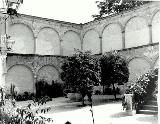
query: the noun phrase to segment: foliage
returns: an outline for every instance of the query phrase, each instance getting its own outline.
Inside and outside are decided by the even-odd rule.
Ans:
[[[35,96],[35,94],[34,93],[26,92],[28,91],[25,92],[21,94],[20,93],[15,96],[15,100],[17,101],[21,101],[32,100]]]
[[[63,71],[61,73],[61,78],[65,83],[66,87],[68,87],[72,89],[72,91],[76,92],[80,92],[81,94],[87,91],[92,90],[93,90],[93,86],[100,82],[100,68],[98,59],[94,58],[89,51],[84,52],[77,50],[73,56],[67,58],[65,62],[63,63],[62,67],[61,67]]]
[[[133,98],[135,103],[139,105],[143,104],[149,99],[153,98],[155,91],[156,93],[159,91],[156,91],[158,83],[158,68],[157,68],[153,70],[151,70],[148,72],[140,76],[136,82],[132,87],[131,85],[131,88],[126,91],[129,93],[133,93],[134,95],[134,97]]]
[[[52,81],[52,84],[48,84],[47,81],[43,80],[39,80],[41,81],[36,82],[35,87],[36,85],[36,94],[37,98],[42,98],[40,97],[48,96],[52,98],[63,96],[63,84],[59,83],[56,81]]]
[[[128,10],[132,9],[138,6],[140,6],[149,2],[149,1],[129,0],[107,0],[99,1],[100,0],[96,1],[97,6],[99,10],[99,14],[95,15],[92,16],[96,19],[97,19],[110,15],[122,12]]]
[[[103,55],[102,56],[100,60],[101,71],[101,75],[102,81],[101,83],[104,87],[104,85],[108,86],[112,85],[113,86],[113,90],[115,98],[116,98],[116,92],[115,92],[116,90],[114,84],[123,84],[128,82],[129,75],[129,71],[127,62],[125,58],[121,55],[119,54],[115,51],[111,51],[111,52],[106,53]]]
[[[42,101],[42,99],[38,101],[33,101],[33,103],[29,103],[27,106],[19,107],[16,106],[15,100],[10,97],[9,99],[5,99],[1,101],[0,102],[1,103],[0,110],[0,123],[9,124],[45,124],[47,122],[52,122],[54,121],[50,118],[46,118],[38,115],[40,113],[45,113],[49,111],[50,109],[50,107],[45,108],[41,108],[41,104],[42,105],[47,102],[44,101],[46,101],[44,97]],[[38,109],[35,108],[38,106]],[[34,107],[35,109],[33,112]]]

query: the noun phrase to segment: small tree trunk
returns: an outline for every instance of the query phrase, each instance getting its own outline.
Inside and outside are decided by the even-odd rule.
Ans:
[[[115,98],[116,100],[116,92],[114,84],[112,84],[113,88],[114,99]]]
[[[103,84],[103,93],[104,95],[105,86]]]
[[[84,103],[84,98],[86,94],[84,92],[80,92],[82,96],[82,106],[86,105]]]

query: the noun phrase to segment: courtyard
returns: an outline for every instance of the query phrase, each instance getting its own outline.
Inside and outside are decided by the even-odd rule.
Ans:
[[[23,0],[1,0],[0,13],[0,47],[0,124],[46,124],[45,122],[53,124],[115,124],[119,123],[126,124],[130,123],[137,124],[158,124],[158,78],[160,30],[160,2],[149,2],[131,1],[117,0],[113,2],[110,0],[104,0],[104,2],[96,2],[100,15],[94,14],[92,21],[76,23],[71,21],[67,22],[62,20],[58,20],[42,16],[21,14],[17,12],[20,4],[23,4]],[[112,11],[104,11],[104,6],[105,8]],[[47,122],[51,119],[54,122]]]
[[[115,124],[120,123],[126,124],[130,123],[137,124],[158,124],[158,116],[156,115],[136,114],[132,116],[128,115],[123,109],[121,99],[120,101],[121,96],[119,95],[117,95],[118,100],[115,101],[113,95],[93,95],[93,112],[95,124]],[[84,106],[86,107],[81,107],[82,102],[75,102],[71,101],[67,98],[63,97],[58,97],[60,98],[53,98],[53,99],[42,106],[40,107],[51,107],[51,110],[47,113],[38,115],[43,116],[48,118],[52,118],[54,122],[54,124],[63,124],[67,121],[71,122],[73,124],[93,124],[92,115],[90,109],[92,108],[88,105]],[[25,101],[21,102],[17,102],[18,107],[19,106],[23,105],[24,106],[32,102],[30,101]],[[85,98],[85,102],[87,105],[87,98]]]

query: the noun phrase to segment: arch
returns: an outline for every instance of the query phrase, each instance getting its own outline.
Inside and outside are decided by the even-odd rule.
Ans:
[[[28,27],[32,32],[34,35],[34,30],[33,26],[29,23],[23,20],[24,21],[20,20],[12,20],[11,23],[11,25],[18,24],[22,24]]]
[[[154,68],[159,68],[159,58],[158,56],[154,63]]]
[[[14,44],[12,50],[13,53],[28,54],[34,54],[35,52],[35,41],[33,31],[29,26],[22,23],[13,23],[15,24],[11,25],[9,33],[11,37],[12,40],[16,42]]]
[[[15,85],[21,93],[26,92],[24,91],[30,92],[34,92],[34,78],[32,70],[27,66],[26,65],[18,64],[16,65],[14,65],[9,68],[6,76],[6,86],[9,87],[10,87],[11,83]]]
[[[81,50],[81,40],[77,32],[70,30],[68,31],[67,31],[64,33],[62,45],[63,47],[63,55],[68,56],[72,55],[74,53],[74,49],[78,49]]]
[[[150,38],[149,33],[149,29],[148,24],[145,18],[140,17],[136,16],[135,16],[131,18],[130,18],[125,25],[125,44],[126,48],[128,48],[140,46],[149,44],[149,40]]]
[[[39,32],[36,40],[36,53],[42,55],[60,55],[60,40],[58,32],[52,28],[48,27],[44,27],[46,28],[42,28]]]
[[[59,32],[55,29],[51,27],[47,26],[48,27],[45,26],[44,28],[44,26],[40,28],[37,34],[38,34],[42,31],[41,30],[48,28],[54,30],[57,34],[60,39],[60,37]]]
[[[130,60],[128,64],[130,74],[129,77],[129,82],[131,83],[135,83],[135,82],[139,76],[140,76],[145,73],[149,71],[151,67],[150,63],[148,61],[147,62],[145,58],[139,57],[135,57],[131,59]]]
[[[119,22],[112,22],[104,25],[104,26],[101,34],[103,34],[104,31],[106,27],[110,25],[115,24],[119,25],[119,26],[121,30],[122,31],[123,31],[123,27],[124,28],[122,24]]]
[[[123,48],[122,33],[122,27],[119,27],[121,26],[117,23],[112,23],[108,24],[103,30],[102,37],[102,46],[103,44],[102,49],[103,53],[106,52],[113,50],[119,50]]]
[[[152,23],[151,21],[152,25],[152,41],[153,43],[160,42],[160,10],[156,12],[152,18]]]
[[[56,81],[54,80],[59,80],[59,71],[52,65],[44,65],[46,66],[42,66],[38,71],[37,74],[36,78],[37,76],[37,80],[42,80],[42,79],[46,81],[50,84],[51,84],[53,80]]]
[[[83,50],[88,50],[92,52],[92,54],[99,54],[100,52],[100,42],[99,35],[95,30],[91,29],[91,30],[86,31],[84,35],[83,36]]]

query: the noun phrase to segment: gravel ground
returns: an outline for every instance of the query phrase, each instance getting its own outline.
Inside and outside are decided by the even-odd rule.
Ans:
[[[109,96],[105,95],[101,96],[95,96],[97,95],[93,96],[93,110],[94,120],[95,124],[141,124],[158,124],[158,117],[153,115],[148,115],[138,114],[131,116],[129,115],[124,111],[122,109],[121,101],[113,101],[113,96]],[[54,120],[53,124],[65,124],[66,121],[70,121],[73,124],[93,124],[92,114],[91,113],[90,108],[91,110],[90,106],[81,107],[81,102],[72,102],[67,99],[69,98],[65,98],[59,97],[61,98],[52,98],[54,99],[43,106],[44,107],[50,107],[52,108],[50,112],[45,114],[39,114],[43,116],[52,118]],[[31,102],[29,101],[25,102],[18,102],[17,105],[19,105],[19,106],[27,104],[27,102]],[[122,96],[118,96],[119,99]]]

